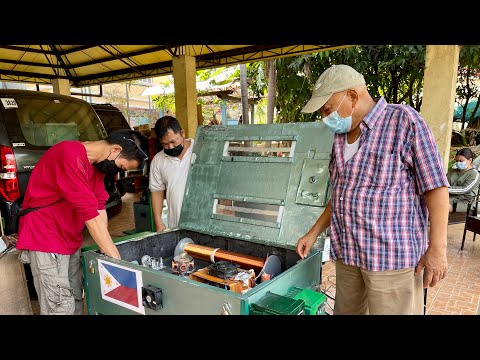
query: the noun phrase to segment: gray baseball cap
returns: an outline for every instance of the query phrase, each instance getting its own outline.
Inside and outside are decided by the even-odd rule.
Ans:
[[[365,80],[362,74],[358,73],[355,69],[347,65],[339,64],[341,65],[334,65],[324,71],[319,77],[315,84],[311,99],[310,99],[300,112],[305,113],[311,113],[321,108],[333,94],[342,91],[347,90],[360,85],[365,84]]]

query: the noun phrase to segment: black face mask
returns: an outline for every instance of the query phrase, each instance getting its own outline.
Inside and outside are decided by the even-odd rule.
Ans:
[[[114,160],[104,160],[102,161],[94,164],[96,168],[107,175],[114,175],[118,172],[119,172],[123,171],[116,165]]]
[[[175,157],[179,156],[182,152],[184,148],[183,147],[183,143],[182,143],[173,148],[169,149],[164,148],[164,151],[167,155]]]

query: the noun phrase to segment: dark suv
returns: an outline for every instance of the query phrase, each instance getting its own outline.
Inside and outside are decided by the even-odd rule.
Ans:
[[[130,125],[123,114],[120,109],[108,103],[102,104],[91,104],[93,108],[99,117],[108,135],[115,130],[126,129],[131,129]],[[119,173],[115,176],[105,180],[114,183],[121,197],[127,192],[136,192],[135,179],[137,179],[137,183],[148,183],[147,173],[149,168],[147,168]]]
[[[96,141],[106,137],[107,133],[98,116],[88,102],[74,97],[37,91],[5,89],[0,89],[0,208],[5,234],[17,232],[18,224],[17,210],[21,208],[24,195],[31,172],[42,155],[49,147],[63,140]],[[107,213],[116,206],[121,206],[121,198],[115,185],[106,179],[105,184],[110,196],[107,206]]]
[[[116,130],[127,129],[131,129],[131,128],[127,120],[121,111],[116,107],[108,103],[100,104],[96,104],[92,103],[91,105],[99,117],[104,127],[108,134]]]

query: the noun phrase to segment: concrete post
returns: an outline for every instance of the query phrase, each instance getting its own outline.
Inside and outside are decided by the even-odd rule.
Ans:
[[[197,103],[196,80],[196,70],[195,57],[184,55],[172,57],[175,95],[175,111],[176,117],[185,133],[187,138],[194,138],[198,121],[197,116]]]
[[[52,83],[53,89],[53,93],[58,94],[66,95],[70,96],[71,92],[69,80],[65,79],[53,79]]]
[[[423,95],[421,110],[421,114],[431,128],[444,163],[445,171],[448,166],[452,130],[454,106],[458,73],[458,67],[460,46],[456,45],[427,45]]]

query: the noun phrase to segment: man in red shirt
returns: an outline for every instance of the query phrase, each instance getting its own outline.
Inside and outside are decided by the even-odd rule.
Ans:
[[[48,149],[34,168],[28,183],[20,215],[17,249],[21,250],[20,260],[25,263],[30,263],[35,288],[38,296],[41,314],[84,314],[82,297],[83,279],[80,256],[83,239],[82,234],[85,225],[102,252],[115,259],[120,259],[120,255],[108,231],[105,204],[108,198],[108,194],[104,186],[104,175],[141,168],[148,157],[148,140],[137,131],[127,129],[113,132],[103,140],[89,142],[71,141],[62,141]]]

